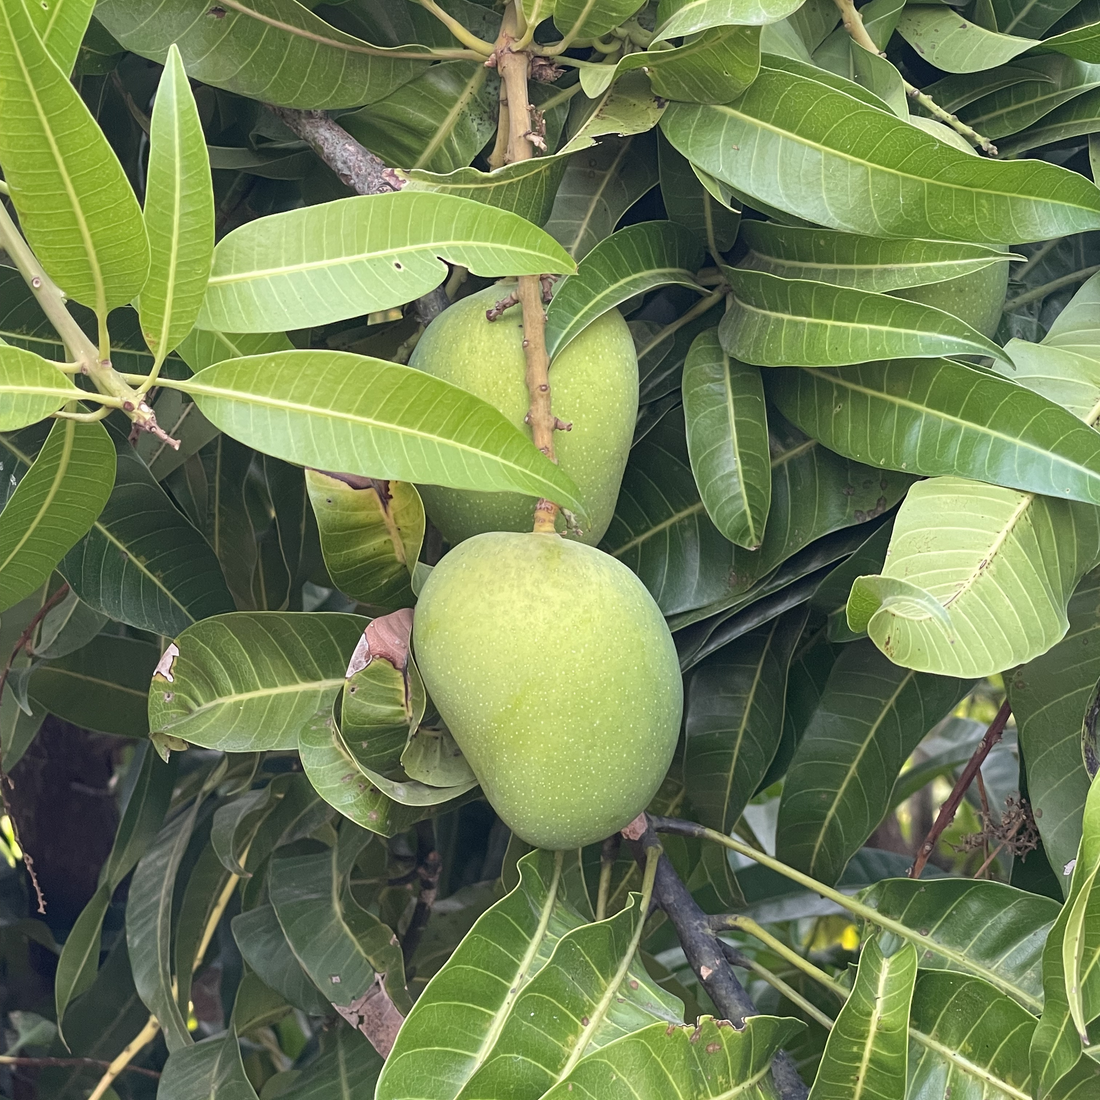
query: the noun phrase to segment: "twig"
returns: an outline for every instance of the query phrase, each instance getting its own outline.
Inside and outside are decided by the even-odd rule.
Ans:
[[[613,871],[620,850],[622,837],[619,832],[604,840],[601,849],[601,860],[595,919],[600,922],[606,918],[610,896],[610,889]]]
[[[1063,276],[1034,288],[1006,301],[1003,307],[1006,311],[1031,302],[1039,300],[1060,289],[1084,281],[1100,271],[1100,265],[1092,265]],[[1018,279],[1023,270],[1014,277]]]
[[[419,880],[420,890],[413,912],[401,943],[404,962],[407,968],[413,957],[429,921],[435,903],[442,866],[442,860],[436,846],[434,826],[429,819],[417,824],[417,865],[414,871],[414,877]]]
[[[946,125],[972,144],[980,148],[990,156],[997,156],[998,151],[995,145],[953,114],[936,104],[932,98],[908,81],[903,79],[903,85],[906,95],[920,105],[935,119]],[[855,43],[873,54],[884,56],[866,29],[859,11],[852,0],[833,0],[840,13],[843,26]]]
[[[65,295],[47,274],[4,206],[0,202],[0,248],[6,251],[20,272],[43,312],[60,337],[82,373],[90,378],[99,392],[124,411],[138,430],[148,432],[178,450],[179,441],[171,438],[159,426],[152,408],[113,368],[109,355],[110,348],[106,341],[106,317],[100,317],[101,338],[104,346],[97,348],[67,309]]]
[[[758,962],[744,955],[731,945],[722,941],[723,952],[730,963],[754,973],[797,1006],[808,1016],[813,1019],[827,1030],[831,1030],[835,1021],[816,1006],[776,974]]]
[[[1011,713],[1010,705],[1007,698],[986,731],[968,763],[959,777],[948,799],[944,802],[934,823],[917,853],[916,858],[908,873],[909,878],[919,878],[941,835],[951,823],[966,792],[993,746],[999,742]]]
[[[523,310],[523,345],[527,367],[526,380],[530,403],[526,421],[531,428],[534,445],[556,463],[553,437],[555,426],[551,405],[548,356],[545,343],[545,313],[539,276],[523,275],[518,278],[517,294]],[[533,158],[535,144],[541,141],[532,113],[528,92],[529,54],[514,49],[519,37],[516,4],[514,0],[506,10],[493,58],[501,78],[501,94],[507,101],[509,135],[505,163],[511,163]],[[559,505],[546,499],[540,499],[536,505],[533,530],[542,533],[554,533]]]
[[[154,1039],[160,1028],[157,1018],[151,1015],[143,1029],[108,1066],[95,1088],[89,1096],[87,1100],[101,1100],[118,1076],[129,1067],[129,1064],[146,1045]]]
[[[280,107],[268,103],[268,109],[312,149],[346,186],[359,195],[380,195],[400,190],[405,185],[397,174],[323,111]],[[449,303],[442,286],[415,300],[414,309],[420,323],[426,326],[446,308]]]
[[[723,944],[714,933],[707,915],[698,905],[666,856],[662,853],[657,867],[653,898],[671,920],[688,961],[719,1012],[737,1026],[743,1026],[744,1017],[757,1014],[756,1006],[733,972],[724,952]],[[780,1097],[784,1100],[806,1100],[808,1089],[802,1080],[790,1055],[780,1050],[774,1057],[772,1072]],[[645,814],[623,831],[640,866],[645,866],[647,850],[659,844],[652,822]]]
[[[28,1057],[0,1055],[0,1065],[49,1068],[56,1067],[84,1067],[106,1069],[112,1064],[104,1060],[82,1057],[63,1058],[57,1057]],[[125,1071],[140,1074],[158,1080],[162,1074],[158,1071],[138,1066],[126,1065]]]

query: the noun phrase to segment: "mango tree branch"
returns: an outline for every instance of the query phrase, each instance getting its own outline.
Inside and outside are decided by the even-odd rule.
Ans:
[[[554,443],[555,420],[552,411],[548,356],[545,341],[545,316],[541,279],[535,275],[519,276],[517,295],[523,311],[523,345],[526,363],[526,382],[530,401],[527,417],[535,446],[556,463]],[[501,94],[508,107],[508,141],[505,164],[530,159],[534,156],[534,145],[542,142],[534,121],[528,94],[529,54],[516,49],[519,21],[514,1],[506,11],[494,55],[501,80]],[[559,509],[558,504],[541,498],[536,506],[533,531],[543,533],[554,533]]]
[[[688,961],[720,1014],[737,1026],[742,1026],[745,1017],[759,1013],[756,1006],[737,978],[725,954],[723,943],[714,933],[710,919],[697,903],[666,856],[662,854],[657,867],[653,893],[654,902],[666,913],[673,925]],[[772,1073],[781,1100],[806,1100],[809,1091],[797,1070],[793,1059],[786,1051],[779,1051],[773,1060]],[[651,820],[644,813],[623,831],[639,866],[645,867],[649,850],[660,845]]]
[[[80,373],[89,377],[99,393],[111,399],[107,404],[116,405],[132,420],[137,430],[149,432],[178,450],[179,442],[170,438],[158,425],[154,412],[141,395],[128,384],[80,327],[67,308],[65,295],[47,274],[4,206],[0,202],[0,247],[7,252],[33,293],[41,309],[61,338]]]
[[[989,156],[998,156],[997,147],[987,138],[980,134],[953,114],[937,104],[932,98],[908,81],[903,80],[903,86],[907,96],[919,104],[931,117],[952,129],[970,143],[981,149]],[[855,43],[873,53],[883,56],[868,32],[859,11],[852,0],[833,0],[840,13],[843,26]]]

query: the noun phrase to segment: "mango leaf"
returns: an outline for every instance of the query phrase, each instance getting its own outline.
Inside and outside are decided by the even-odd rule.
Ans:
[[[772,1059],[782,1045],[795,1036],[804,1025],[795,1019],[760,1015],[747,1018],[740,1030],[728,1021],[703,1015],[696,1026],[655,1024],[629,1035],[584,1058],[567,1078],[546,1093],[543,1100],[631,1100],[640,1094],[658,1096],[671,1087],[680,1095],[706,1100],[722,1100],[727,1096],[754,1100],[768,1100],[774,1093],[770,1077]]]
[[[708,250],[712,248],[722,252],[731,248],[738,234],[740,217],[712,195],[700,181],[693,168],[658,131],[658,159],[662,197],[668,218],[692,230]]]
[[[654,38],[668,38],[695,33],[712,27],[730,24],[745,25],[763,25],[783,20],[802,6],[800,0],[660,0],[657,13],[658,26]]]
[[[1044,39],[1038,48],[1044,51],[1053,50],[1089,63],[1100,63],[1100,23],[1091,22]]]
[[[553,11],[555,26],[570,40],[580,37],[589,38],[602,36],[627,19],[641,6],[640,0],[555,0]]]
[[[1046,114],[1039,122],[997,145],[1005,155],[1015,156],[1024,151],[1054,142],[1095,133],[1097,129],[1097,119],[1100,115],[1100,89],[1095,88],[1073,97],[1067,102]]]
[[[963,321],[935,308],[872,292],[799,279],[787,279],[761,271],[726,269],[733,292],[731,304],[718,328],[724,349],[731,355],[758,366],[839,366],[907,356],[933,357],[957,354],[981,354],[1005,361],[1004,351]]]
[[[157,1089],[158,1100],[191,1100],[198,1097],[216,1097],[220,1100],[257,1100],[257,1095],[245,1072],[236,1033],[232,1029],[225,1034],[173,1050],[165,1064]]]
[[[410,169],[446,173],[466,167],[493,136],[498,120],[499,78],[480,61],[444,61],[423,69],[420,74],[368,108],[340,116],[341,127],[388,164]]]
[[[48,53],[23,3],[5,3],[0,9],[0,68],[6,75],[0,86],[0,114],[6,119],[0,134],[0,161],[23,231],[43,267],[68,296],[91,307],[105,321],[108,311],[131,301],[141,289],[149,269],[149,247],[138,203],[115,154],[67,76]]]
[[[272,859],[269,874],[269,887],[273,908],[293,954],[324,996],[345,1019],[356,1010],[352,1007],[369,993],[377,975],[382,976],[386,992],[399,1008],[409,1008],[400,948],[391,929],[360,906],[351,893],[347,866],[341,866],[342,840],[325,854],[300,856],[278,855]],[[340,832],[354,830],[362,836],[362,831],[345,822]]]
[[[759,369],[730,358],[722,349],[716,329],[708,329],[695,338],[684,362],[683,397],[688,451],[695,480],[710,519],[727,540],[748,549],[757,549],[761,545],[771,503],[772,485],[766,411]]]
[[[58,961],[55,982],[55,1009],[58,1021],[63,1021],[68,1005],[91,986],[96,976],[100,953],[102,925],[113,893],[136,864],[159,831],[170,802],[177,769],[174,762],[166,763],[160,760],[149,745],[137,745],[132,763],[135,779],[126,801],[110,854],[100,870],[96,892],[82,911],[67,938]]]
[[[781,225],[762,221],[745,221],[741,228],[741,239],[750,250],[739,266],[790,279],[818,281],[878,293],[933,283],[975,272],[1005,259],[1004,252],[979,245],[939,241],[886,239],[828,230]]]
[[[393,800],[369,782],[349,752],[331,715],[327,713],[316,717],[300,731],[298,746],[303,769],[318,794],[337,811],[365,829],[389,837],[406,831],[414,824],[434,811],[432,806],[406,806]],[[443,808],[454,808],[462,803],[459,797]]]
[[[533,447],[528,437],[490,404],[449,383],[413,368],[348,353],[317,351],[292,351],[226,361],[207,368],[178,387],[193,395],[202,412],[221,429],[248,446],[287,461],[324,470],[341,470],[370,478],[439,484],[454,488],[521,492],[528,496],[548,497],[584,516],[584,507],[569,476]]]
[[[699,289],[693,275],[702,262],[702,249],[691,232],[674,222],[658,221],[632,225],[615,233],[595,246],[578,265],[576,273],[562,282],[547,310],[546,343],[551,360],[582,330],[599,316],[630,298],[661,286],[673,284]]]
[[[264,904],[239,914],[232,919],[231,925],[233,937],[244,959],[260,979],[289,1003],[310,1015],[319,1016],[328,1014],[331,1010],[331,1002],[319,991],[292,952],[271,904]]]
[[[242,878],[250,877],[250,872],[244,867],[243,862],[256,831],[269,813],[273,812],[283,793],[270,783],[260,788],[246,791],[222,803],[214,812],[211,830],[211,848],[226,869]]]
[[[143,640],[102,635],[85,647],[65,656],[36,665],[30,676],[27,689],[30,697],[51,713],[84,728],[127,737],[145,737],[149,731],[147,711],[148,682],[157,663],[158,647]]]
[[[783,412],[805,432],[837,452],[867,463],[929,476],[953,475],[1011,488],[1095,504],[1100,502],[1100,441],[1094,431],[1062,407],[1003,379],[952,361],[895,360],[843,369],[793,370],[768,373],[769,394]]]
[[[337,1027],[320,1035],[321,1055],[303,1068],[288,1070],[269,1078],[264,1087],[265,1100],[352,1100],[371,1095],[383,1060],[365,1038],[348,1027]]]
[[[482,914],[442,968],[434,975],[410,1012],[378,1080],[376,1100],[404,1100],[412,1094],[430,1100],[455,1097],[486,1059],[493,1040],[501,1033],[522,990],[545,965],[562,937],[585,922],[565,901],[562,883],[562,854],[539,850],[519,860],[520,883],[513,891]]]
[[[437,173],[419,169],[411,170],[395,169],[395,175],[405,181],[405,191],[427,191],[464,197],[512,212],[537,226],[546,224],[569,163],[569,154],[562,156],[550,156],[515,162],[487,172],[471,167],[461,167],[449,173]]]
[[[569,114],[569,130],[572,136],[559,151],[559,155],[576,152],[590,147],[596,137],[608,134],[623,136],[647,132],[653,128],[665,110],[665,102],[654,94],[645,74],[639,71],[627,73],[597,98],[575,98]]]
[[[910,668],[949,675],[983,677],[1042,655],[1063,637],[1068,627],[1067,604],[1081,576],[1095,564],[1100,536],[1100,511],[1095,507],[951,477],[921,481],[912,487],[895,521],[887,562],[881,575],[857,578],[848,603],[848,623],[853,630],[865,630],[888,658]]]
[[[102,423],[81,423],[70,420],[56,420],[41,450],[4,507],[0,522],[0,610],[7,610],[47,581],[64,554],[87,532],[104,507],[115,478],[115,449]]]
[[[598,243],[611,235],[621,216],[658,181],[652,157],[647,155],[649,138],[644,135],[630,135],[625,137],[607,137],[595,147],[572,154],[552,200],[553,205],[544,229],[575,259],[580,260]]]
[[[716,601],[729,587],[732,547],[708,518],[688,461],[682,410],[673,409],[633,450],[624,476],[614,516],[600,547],[637,572],[666,616]]]
[[[214,204],[209,161],[198,111],[177,46],[171,45],[158,88],[152,113],[144,218],[151,254],[150,274],[140,298],[141,325],[149,348],[161,361],[192,330],[205,294],[214,244]]]
[[[86,537],[64,557],[57,568],[84,602],[116,621],[167,636],[175,635],[197,619],[231,609],[233,604],[216,558],[200,533],[185,518],[121,436],[115,436],[117,475],[108,501]]]
[[[624,55],[615,66],[603,65],[581,69],[580,82],[587,95],[595,97],[623,73],[636,69],[645,69],[655,93],[667,99],[704,103],[725,103],[744,92],[758,74],[760,55],[760,31],[754,27],[727,25],[706,30],[681,46],[670,49],[653,49]]]
[[[807,617],[806,607],[791,611],[754,630],[707,658],[695,669],[687,685],[684,725],[683,775],[694,820],[727,834],[733,829],[770,766],[781,739],[788,669]]]
[[[35,657],[46,659],[65,656],[86,645],[101,631],[108,621],[106,616],[91,609],[71,591],[43,617],[34,649]]]
[[[521,991],[484,1061],[458,1094],[461,1100],[495,1100],[505,1094],[518,1100],[536,1100],[570,1073],[582,1057],[624,1036],[641,1030],[656,1019],[670,1025],[682,1024],[683,1007],[679,1000],[663,991],[647,974],[636,953],[646,914],[638,913],[638,896],[632,894],[626,906],[610,919],[574,929],[561,938],[548,962]]]
[[[410,588],[412,569],[419,555],[426,524],[422,502],[415,487],[406,482],[331,475],[308,469],[304,477],[317,523],[326,567],[336,586],[353,599],[386,612],[413,606],[415,599]]]
[[[891,791],[904,763],[923,737],[969,691],[970,684],[954,678],[932,676],[896,666],[877,653],[867,641],[847,645],[832,668],[827,684],[791,761],[780,802],[776,839],[778,857],[829,885],[836,883],[849,859],[859,850],[889,810]]]
[[[1000,245],[1052,237],[1100,226],[1100,190],[1076,174],[1042,162],[977,160],[866,101],[857,85],[801,64],[767,55],[757,80],[741,98],[722,106],[670,103],[660,124],[669,141],[692,162],[746,195],[800,218],[833,228],[878,236],[941,239]],[[809,181],[830,178],[834,172],[854,184],[834,190]],[[877,197],[888,188],[891,201],[878,202]]]
[[[947,72],[964,73],[983,71],[1005,63],[1039,43],[1034,39],[998,33],[937,6],[903,11],[898,21],[897,31],[934,66]]]
[[[57,411],[67,402],[80,398],[83,393],[55,365],[34,353],[14,346],[0,345],[0,431],[14,431],[32,424]]]
[[[917,953],[912,944],[906,943],[888,957],[884,955],[876,937],[863,946],[854,985],[830,1032],[811,1093],[812,1100],[868,1100],[872,1097],[903,1096],[908,1072],[908,1020],[917,972]]]
[[[1033,1036],[1030,1051],[1030,1062],[1037,1095],[1045,1096],[1084,1057],[1083,1048],[1090,1043],[1087,1027],[1100,1013],[1100,889],[1096,882],[1100,867],[1100,782],[1094,779],[1087,795],[1083,815],[1082,834],[1066,902],[1052,928],[1043,951],[1043,1012]]]
[[[199,328],[223,331],[265,332],[307,327],[397,307],[431,290],[448,276],[445,260],[485,276],[573,272],[575,264],[548,234],[508,211],[454,195],[398,192],[384,195],[357,196],[276,214],[239,226],[217,244],[205,302],[197,322]]]
[[[72,74],[95,4],[93,0],[58,0],[45,6],[26,4],[27,12],[47,52],[65,74]]]
[[[183,631],[165,651],[149,689],[150,729],[206,747],[231,752],[296,748],[298,735],[318,711],[329,707],[343,685],[345,667],[367,621],[356,615],[329,613],[244,612],[213,616]]]
[[[1036,1024],[1034,1016],[979,978],[936,970],[922,970],[917,975],[910,1015],[909,1079],[905,1095],[912,1100],[929,1100],[949,1094],[956,1100],[1027,1100],[1031,1097],[1027,1048]]]
[[[902,923],[913,932],[908,938],[918,947],[922,967],[966,973],[982,979],[1037,1016],[1043,1005],[1042,962],[1044,946],[1060,907],[1053,900],[997,882],[951,878],[920,880],[901,878],[880,881],[865,891],[861,898],[882,916]]]
[[[194,1043],[187,1029],[185,1020],[177,1004],[172,979],[172,931],[173,901],[179,869],[191,840],[201,806],[207,794],[226,772],[225,757],[205,776],[195,797],[162,827],[153,843],[138,862],[130,886],[126,916],[126,937],[132,964],[134,984],[142,1000],[159,1022],[170,1053]]]
[[[1076,856],[1082,833],[1082,814],[1091,781],[1081,756],[1081,723],[1093,697],[1100,674],[1100,655],[1096,648],[1100,630],[1095,611],[1100,600],[1100,578],[1093,572],[1082,581],[1068,604],[1069,630],[1056,646],[1005,676],[1005,684],[1018,728],[1019,741],[1026,768],[1028,792],[1047,857],[1058,872]],[[1070,878],[1059,874],[1061,889],[1068,893]]]
[[[238,94],[283,106],[317,109],[356,107],[378,100],[421,71],[422,64],[410,59],[427,53],[422,46],[393,51],[371,45],[333,27],[294,0],[268,0],[264,4],[234,3],[216,15],[204,0],[106,0],[96,8],[96,18],[124,48],[163,64],[171,43],[176,43],[189,74],[195,79]]]

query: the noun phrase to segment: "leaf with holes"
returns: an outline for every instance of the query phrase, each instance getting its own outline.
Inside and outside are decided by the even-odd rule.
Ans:
[[[574,262],[549,235],[512,213],[453,195],[405,191],[390,194],[353,197],[271,215],[236,228],[217,244],[208,290],[197,326],[221,331],[266,332],[307,327],[393,308],[430,291],[448,276],[445,260],[486,276],[573,272]]]

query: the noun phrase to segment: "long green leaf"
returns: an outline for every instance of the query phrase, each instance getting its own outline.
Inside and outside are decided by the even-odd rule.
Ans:
[[[1081,753],[1081,725],[1100,678],[1100,624],[1095,613],[1100,599],[1100,577],[1094,571],[1082,581],[1068,604],[1069,628],[1061,642],[1004,677],[1016,721],[1027,777],[1028,792],[1046,855],[1054,869],[1059,872],[1076,856],[1082,833],[1082,816],[1090,781]],[[1064,893],[1069,891],[1069,878],[1058,875]]]
[[[946,1094],[957,1100],[1031,1100],[1027,1046],[1036,1025],[1034,1016],[979,978],[936,970],[923,970],[918,973],[911,1007],[910,1024],[909,1076],[906,1094],[907,1100],[941,1100]]]
[[[409,1014],[379,1078],[376,1100],[451,1100],[481,1066],[503,1030],[519,994],[544,966],[561,937],[584,922],[564,901],[561,877],[562,855],[539,850],[520,860],[520,884],[506,897],[486,911],[427,986]]]
[[[157,663],[158,649],[148,641],[133,638],[101,636],[77,651],[36,666],[30,675],[28,689],[30,697],[47,710],[79,726],[101,732],[130,737],[145,737],[149,731],[147,711],[148,682]]]
[[[67,551],[86,533],[105,505],[114,482],[115,450],[102,424],[57,420],[32,466],[23,476],[0,516],[0,610],[6,610],[44,583]]]
[[[888,811],[892,789],[904,762],[926,733],[957,704],[970,685],[955,678],[931,676],[893,665],[864,640],[847,646],[832,669],[825,690],[795,752],[787,774],[780,803],[776,839],[778,857],[829,885],[835,884],[851,856],[861,847]]]
[[[896,519],[887,563],[881,575],[860,577],[855,582],[848,605],[848,622],[853,630],[865,630],[888,658],[910,668],[947,675],[981,677],[1015,666],[1042,654],[1062,638],[1068,628],[1067,603],[1081,576],[1096,563],[1100,541],[1100,511],[1095,507],[948,476],[920,482],[912,487]]]
[[[830,1032],[809,1100],[871,1100],[878,1097],[900,1097],[904,1095],[908,1068],[908,1020],[917,972],[917,953],[912,944],[905,944],[889,957],[884,956],[876,938],[863,946],[854,987]]]
[[[747,1018],[740,1030],[727,1021],[703,1015],[696,1026],[654,1024],[585,1057],[567,1078],[546,1093],[543,1100],[634,1100],[639,1096],[665,1096],[673,1089],[676,1095],[702,1100],[768,1100],[775,1095],[770,1076],[772,1058],[784,1043],[796,1036],[803,1025],[795,1019],[760,1015]]]
[[[902,878],[881,880],[866,891],[862,898],[883,916],[900,922],[914,932],[909,938],[919,948],[923,967],[966,973],[979,977],[1036,1015],[1043,1007],[1042,958],[1048,935],[1061,907],[1053,900],[1000,883],[956,878],[919,880]]]
[[[200,328],[231,332],[266,332],[312,326],[396,307],[430,291],[447,277],[446,261],[467,267],[473,273],[490,277],[574,271],[574,262],[551,237],[515,214],[458,196],[417,192],[399,192],[385,195],[357,196],[268,216],[235,229],[217,245],[206,298],[197,323]]]
[[[94,0],[55,0],[44,7],[40,4],[26,4],[27,11],[46,49],[63,73],[71,75],[95,5]]]
[[[263,453],[313,468],[345,471],[367,477],[429,483],[464,489],[521,492],[528,496],[547,497],[584,515],[585,509],[569,476],[537,451],[526,436],[489,403],[427,373],[393,363],[340,352],[292,351],[225,361],[203,370],[179,387],[193,395],[203,414],[228,434]]]
[[[839,366],[902,357],[929,357],[959,354],[981,354],[1005,361],[1004,351],[964,322],[934,307],[863,290],[800,279],[788,279],[761,271],[728,269],[733,294],[732,303],[718,328],[723,346],[730,355],[759,366]]]
[[[1038,44],[1037,40],[996,32],[938,7],[917,7],[902,13],[898,22],[898,32],[933,65],[947,72],[964,73],[983,71],[1001,65]]]
[[[142,329],[150,348],[161,360],[190,332],[201,308],[211,265],[214,242],[214,204],[209,160],[197,106],[176,44],[171,45],[152,111],[144,219],[150,243],[151,264],[149,278],[141,293],[140,310]]]
[[[321,1055],[302,1069],[291,1069],[268,1079],[265,1085],[265,1100],[357,1100],[372,1095],[383,1060],[366,1039],[348,1027],[339,1027],[328,1031],[323,1031],[320,1037]]]
[[[32,424],[57,411],[67,402],[80,398],[82,393],[56,366],[35,353],[14,346],[0,345],[0,431],[14,431]]]
[[[707,513],[720,532],[733,543],[748,549],[757,549],[761,545],[771,503],[772,483],[766,411],[759,369],[730,358],[721,347],[715,328],[696,336],[685,360],[682,386],[688,450],[694,476]]]
[[[207,618],[184,631],[167,650],[149,688],[150,729],[204,746],[230,752],[296,748],[299,733],[316,713],[327,709],[343,685],[345,668],[367,621],[356,615],[328,613],[241,612]]]
[[[1096,882],[1100,864],[1100,781],[1093,780],[1085,802],[1081,842],[1076,856],[1068,898],[1052,928],[1043,951],[1044,1010],[1031,1040],[1030,1059],[1036,1094],[1046,1097],[1060,1079],[1067,1075],[1080,1060],[1087,1059],[1082,1050],[1090,1042],[1086,1028],[1100,1013],[1100,887]]]
[[[1069,412],[1042,397],[996,376],[950,361],[897,360],[843,369],[795,370],[768,373],[769,393],[783,412],[803,430],[837,452],[867,463],[929,476],[953,475],[1011,488],[1095,504],[1100,503],[1100,436]]]
[[[159,1100],[195,1100],[202,1098],[212,1100],[257,1100],[257,1095],[245,1072],[236,1033],[232,1029],[227,1034],[174,1050],[165,1064],[157,1092]]]
[[[413,605],[415,601],[410,585],[413,567],[418,559],[425,530],[424,508],[416,488],[407,482],[337,477],[313,470],[306,470],[306,484],[319,531],[322,552],[330,576],[341,591],[364,604],[388,612]]]
[[[877,236],[939,239],[994,244],[1041,239],[1100,227],[1100,190],[1078,175],[1042,162],[998,162],[975,159],[887,112],[861,101],[858,86],[831,76],[832,86],[813,69],[767,56],[758,78],[742,98],[723,106],[671,103],[661,121],[662,132],[689,160],[743,193],[803,219],[837,229]],[[822,179],[845,181],[837,187],[822,186]]]
[[[0,114],[6,119],[0,131],[0,161],[23,230],[42,265],[68,296],[93,308],[104,323],[109,310],[132,300],[142,288],[149,268],[149,247],[138,203],[117,158],[68,77],[48,53],[22,2],[9,1],[0,6]]]
[[[807,608],[798,608],[754,630],[698,665],[688,682],[685,707],[683,772],[686,791],[696,821],[727,834],[732,830],[769,768],[781,741],[788,670],[792,655],[806,620]]]
[[[762,221],[745,221],[741,228],[741,239],[750,250],[740,265],[790,279],[809,280],[880,293],[913,286],[925,285],[971,273],[1003,260],[1004,253],[986,246],[940,241],[886,239],[828,230],[781,225]]]
[[[118,622],[172,637],[197,619],[232,609],[233,604],[216,558],[200,533],[185,518],[122,437],[116,439],[117,470],[114,488],[105,506],[86,537],[64,557],[57,568],[84,602]]]
[[[584,328],[602,314],[634,296],[663,285],[676,284],[698,289],[693,275],[702,262],[702,248],[692,233],[675,222],[644,222],[622,229],[594,247],[577,266],[576,273],[564,281],[547,310],[546,337],[547,350],[552,359]]]
[[[789,16],[801,6],[800,0],[660,0],[657,12],[657,37],[664,38],[691,34],[712,27],[730,24],[747,25],[763,25],[779,21]]]
[[[334,28],[295,0],[267,0],[262,4],[236,1],[214,10],[203,0],[104,0],[96,9],[96,18],[128,50],[163,63],[171,44],[177,43],[185,65],[194,79],[246,96],[284,106],[318,109],[361,106],[379,99],[421,71],[422,63],[391,56],[427,53],[422,46],[396,52],[374,46]]]

